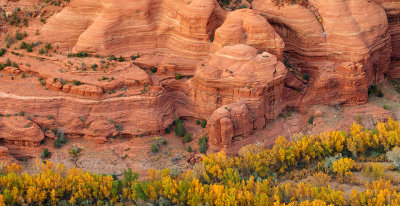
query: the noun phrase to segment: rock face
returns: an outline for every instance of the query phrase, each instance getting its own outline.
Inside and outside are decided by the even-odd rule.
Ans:
[[[37,146],[45,138],[55,139],[55,135],[48,130],[43,133],[40,128],[55,128],[66,133],[68,138],[83,137],[102,143],[109,137],[161,133],[172,124],[175,116],[209,120],[206,129],[211,145],[221,148],[235,147],[231,142],[245,138],[277,117],[285,107],[306,109],[315,104],[337,105],[341,104],[352,105],[367,103],[369,86],[380,82],[386,73],[400,78],[400,59],[399,24],[400,6],[398,0],[304,0],[289,4],[274,0],[262,0],[242,1],[249,9],[234,9],[238,2],[232,2],[222,10],[216,0],[71,0],[52,10],[45,6],[30,19],[25,42],[38,42],[31,53],[21,49],[12,55],[8,50],[0,59],[1,64],[9,59],[10,64],[0,72],[0,113],[4,115],[0,120],[0,138],[2,142],[28,146]],[[7,1],[5,8],[10,15],[16,7],[23,5],[31,10],[22,9],[21,17],[39,8],[32,1],[22,0],[18,1]],[[0,31],[0,37],[5,39],[5,32],[15,34],[18,28],[3,21]],[[44,54],[40,42],[51,43],[52,48]],[[79,57],[76,52],[88,52],[91,56]],[[11,116],[25,110],[25,117]],[[5,41],[0,41],[0,48],[6,47]],[[40,22],[45,17],[46,23]]]
[[[288,5],[279,7],[271,0],[254,0],[251,7],[267,18],[268,22],[273,26],[278,34],[284,39],[286,46],[285,51],[288,55],[288,61],[299,69],[311,75],[316,84],[312,85],[312,90],[319,94],[316,99],[306,98],[314,103],[321,103],[338,97],[337,104],[357,104],[364,103],[367,96],[367,91],[366,87],[362,91],[354,85],[367,85],[374,84],[382,80],[389,69],[391,50],[390,35],[388,31],[388,24],[385,12],[380,6],[373,2],[362,0],[347,1],[343,0],[309,0],[307,5]],[[351,69],[347,72],[343,72],[344,65],[359,65],[356,70]],[[333,92],[323,93],[324,88],[328,88]],[[340,96],[342,92],[346,96]]]
[[[2,117],[0,120],[0,140],[5,141],[3,142],[19,145],[27,146],[31,147],[40,145],[40,144],[44,139],[44,135],[40,127],[33,122],[23,117],[19,116],[13,116],[11,117]]]
[[[205,64],[199,65],[192,82],[193,86],[193,90],[192,95],[195,106],[195,110],[200,117],[206,117],[210,116],[209,126],[207,126],[210,142],[215,145],[229,146],[233,137],[240,136],[247,136],[255,129],[261,129],[265,124],[266,120],[270,120],[277,117],[282,109],[280,104],[284,82],[286,75],[286,70],[282,62],[278,61],[276,56],[266,52],[257,55],[257,49],[243,44],[239,44],[234,46],[226,46],[219,50],[208,59]]]
[[[219,49],[225,46],[232,46],[238,44],[245,44],[253,47],[261,51],[266,51],[273,54],[277,56],[280,61],[283,57],[283,50],[285,46],[284,42],[281,38],[275,31],[271,25],[266,21],[266,19],[259,15],[253,10],[247,9],[241,9],[229,13],[224,23],[215,32],[215,36],[213,42],[216,48],[214,49]]]
[[[392,64],[391,68],[390,75],[396,78],[400,78],[400,2],[395,0],[375,0],[375,2],[381,6],[385,11],[388,17],[389,26],[388,28],[390,35],[391,33],[392,45]]]
[[[59,35],[62,35],[66,46],[73,46],[72,51],[76,52],[83,51],[106,55],[110,54],[123,55],[131,55],[139,52],[142,53],[157,52],[159,56],[166,57],[177,56],[190,59],[201,59],[207,57],[210,44],[210,38],[213,34],[214,30],[221,24],[224,18],[224,13],[215,0],[127,0],[102,0],[98,1],[90,0],[72,1],[70,6],[49,20],[49,21],[43,29],[43,32],[50,41],[60,41]]]

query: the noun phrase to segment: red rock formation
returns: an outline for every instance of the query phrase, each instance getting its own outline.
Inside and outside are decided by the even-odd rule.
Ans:
[[[392,64],[390,74],[391,76],[396,78],[400,78],[400,2],[396,0],[373,0],[377,3],[384,9],[388,17],[389,26],[388,30],[391,35],[392,43]]]
[[[0,120],[0,139],[7,143],[26,146],[30,146],[31,147],[40,145],[44,138],[44,135],[40,127],[33,122],[23,117],[19,116],[11,116],[9,117],[2,117]]]
[[[363,0],[348,1],[342,0],[310,0],[307,7],[299,5],[285,5],[278,8],[272,0],[254,0],[251,7],[267,18],[268,22],[272,25],[280,36],[284,39],[286,46],[285,51],[290,55],[289,62],[305,72],[311,74],[316,84],[311,87],[319,95],[314,101],[312,97],[307,99],[316,103],[326,103],[333,99],[337,98],[336,103],[353,104],[365,103],[367,96],[365,87],[360,94],[360,88],[355,88],[354,85],[367,85],[374,84],[382,80],[389,67],[391,50],[387,19],[384,10],[374,3]],[[362,73],[340,72],[343,64],[358,64],[362,66]],[[323,93],[324,88],[329,88],[330,93]],[[356,78],[352,76],[361,74],[365,76]],[[344,94],[346,96],[338,96]]]
[[[280,61],[283,57],[283,50],[285,46],[283,41],[280,36],[276,33],[271,25],[261,16],[257,14],[254,10],[246,9],[241,9],[229,13],[225,21],[222,26],[217,29],[215,33],[215,37],[213,43],[215,46],[215,51],[225,46],[232,46],[238,44],[245,44],[253,47],[261,51],[266,51],[273,54],[277,56]]]
[[[277,117],[282,110],[281,99],[286,70],[283,64],[277,60],[277,57],[266,52],[258,54],[256,48],[241,44],[233,46],[226,46],[218,51],[210,57],[205,64],[199,65],[194,77],[192,81],[193,87],[192,95],[196,113],[201,117],[206,117],[210,116],[207,128],[211,144],[228,147],[233,138],[239,136],[247,136],[252,133],[253,129],[260,129],[264,126],[266,121]],[[242,103],[234,103],[238,101]]]
[[[177,56],[190,62],[196,59],[205,58],[208,54],[210,43],[210,38],[213,34],[215,29],[221,24],[224,18],[224,13],[215,0],[169,0],[165,1],[153,0],[85,0],[83,1],[72,1],[68,7],[48,21],[42,32],[49,41],[62,43],[68,48],[73,47],[73,52],[84,51],[100,54],[132,55],[138,53],[157,53],[160,59],[152,57],[152,62],[155,64],[165,58],[172,57],[169,61],[173,61]]]

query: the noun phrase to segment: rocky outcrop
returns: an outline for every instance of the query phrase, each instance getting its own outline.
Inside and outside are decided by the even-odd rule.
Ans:
[[[283,41],[280,36],[276,33],[271,25],[261,16],[257,14],[254,10],[246,9],[241,9],[229,13],[224,23],[216,30],[214,39],[213,44],[216,47],[212,49],[217,50],[225,46],[232,46],[238,44],[244,44],[252,46],[260,51],[266,51],[275,55],[282,61],[283,55],[283,50],[285,46]]]
[[[286,5],[279,7],[271,0],[254,0],[251,7],[267,18],[268,22],[274,27],[276,32],[284,39],[286,45],[285,50],[288,54],[288,61],[299,69],[311,75],[315,83],[312,87],[318,94],[317,99],[307,98],[314,103],[325,103],[337,97],[337,104],[362,104],[367,97],[366,88],[359,94],[359,89],[351,86],[358,85],[369,85],[374,84],[382,80],[389,67],[391,51],[390,36],[388,32],[388,25],[386,15],[383,9],[375,3],[364,0],[347,1],[343,0],[309,0],[307,5]],[[361,65],[362,69],[358,69],[362,73],[342,72],[343,64]],[[330,93],[319,93],[324,88],[329,88]],[[363,75],[355,78],[354,76]],[[344,94],[346,96],[338,96]]]
[[[6,143],[20,145],[27,146],[31,147],[40,145],[40,144],[44,139],[44,135],[41,129],[38,125],[31,121],[23,117],[19,116],[11,116],[9,117],[2,117],[0,120],[0,139]]]
[[[391,70],[389,73],[392,77],[399,78],[400,78],[400,2],[396,0],[373,0],[382,7],[385,11],[388,17],[389,26],[388,27],[389,33],[391,34],[392,44],[392,63]]]
[[[171,62],[178,57],[185,59],[190,62],[194,59],[204,59],[208,54],[211,37],[218,26],[222,23],[225,14],[215,0],[145,0],[141,1],[133,0],[85,0],[83,1],[72,1],[68,7],[48,21],[42,32],[50,42],[61,42],[67,47],[73,47],[72,52],[85,51],[100,54],[130,55],[139,53],[156,53],[161,59],[153,58],[154,65],[171,56]],[[58,36],[62,34],[62,39]]]
[[[8,148],[1,146],[0,147],[0,166],[3,167],[11,164],[12,163],[16,163],[17,161],[16,159],[9,154]],[[0,169],[4,169],[5,168],[0,168]]]
[[[192,81],[193,90],[192,95],[196,113],[202,118],[210,116],[207,128],[211,144],[218,145],[228,146],[234,137],[241,136],[246,136],[252,133],[253,129],[260,129],[264,126],[266,121],[276,118],[282,110],[281,103],[281,99],[286,71],[282,62],[278,61],[276,56],[266,52],[259,55],[256,48],[241,44],[233,46],[225,46],[210,57],[205,64],[199,65]]]

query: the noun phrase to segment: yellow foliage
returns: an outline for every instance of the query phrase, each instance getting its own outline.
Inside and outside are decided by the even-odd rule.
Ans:
[[[352,175],[351,170],[354,166],[355,165],[355,161],[349,158],[342,158],[334,162],[333,163],[333,167],[332,167],[334,172],[340,177],[344,178]]]

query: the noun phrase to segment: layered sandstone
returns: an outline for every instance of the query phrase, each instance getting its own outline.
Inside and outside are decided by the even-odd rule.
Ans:
[[[268,22],[274,27],[276,31],[284,40],[286,45],[285,50],[288,54],[288,61],[304,72],[309,73],[317,84],[312,85],[312,89],[318,93],[318,102],[322,103],[334,98],[344,92],[347,96],[338,96],[337,104],[357,104],[364,103],[367,96],[367,88],[361,90],[352,86],[362,84],[360,81],[365,81],[367,85],[374,84],[382,80],[389,69],[391,50],[390,35],[388,31],[388,24],[385,12],[380,6],[375,3],[364,0],[347,1],[343,0],[310,0],[307,5],[287,5],[279,7],[271,0],[254,0],[251,7],[267,18]],[[363,73],[341,72],[343,64],[361,65]],[[323,93],[324,88],[328,88],[333,92]],[[353,76],[363,74],[362,80]],[[335,79],[344,80],[338,83]],[[356,99],[350,97],[355,95]]]
[[[253,47],[261,51],[266,51],[275,55],[282,61],[283,55],[283,50],[285,46],[283,41],[280,36],[276,33],[271,25],[261,16],[257,14],[254,10],[246,9],[241,9],[228,13],[227,17],[224,23],[215,31],[215,35],[213,43],[215,46],[215,51],[225,46],[232,46],[238,44],[245,44]]]
[[[375,2],[379,4],[385,11],[388,17],[389,26],[388,30],[391,35],[392,43],[392,70],[388,73],[392,76],[396,78],[400,78],[400,2],[396,0],[375,0]]]
[[[33,147],[34,146],[38,146],[44,139],[44,135],[41,129],[38,125],[31,121],[21,116],[12,116],[8,117],[2,117],[0,120],[0,140],[4,141],[4,142],[13,144]]]
[[[155,53],[161,58],[152,60],[157,60],[159,65],[166,58],[173,62],[177,57],[184,59],[179,63],[193,63],[193,61],[205,58],[208,54],[210,43],[210,38],[213,34],[215,29],[222,23],[225,14],[215,0],[169,0],[165,1],[159,0],[145,0],[141,1],[133,0],[103,0],[99,1],[85,0],[83,1],[72,1],[68,7],[50,19],[42,31],[47,39],[51,42],[58,42],[63,44],[73,52],[84,51],[100,54],[130,55],[140,53]]]
[[[259,54],[256,48],[241,44],[233,46],[226,46],[219,50],[214,54],[203,64],[198,65],[196,72],[192,81],[193,88],[192,95],[196,113],[201,117],[206,117],[210,116],[210,123],[208,127],[208,132],[210,140],[216,145],[221,144],[225,146],[236,136],[247,136],[255,129],[260,129],[264,126],[266,121],[275,118],[282,111],[281,98],[286,74],[286,70],[282,62],[278,61],[276,56],[266,52]],[[225,139],[225,143],[221,143],[221,139]],[[236,104],[236,102],[241,102],[241,104]]]

